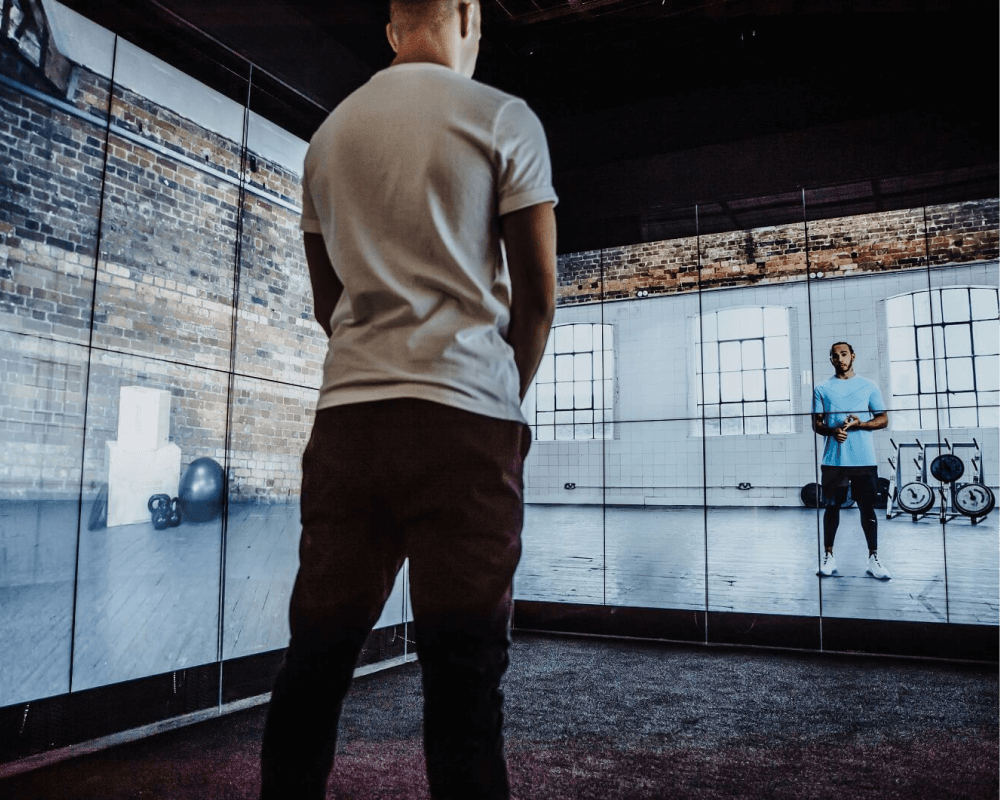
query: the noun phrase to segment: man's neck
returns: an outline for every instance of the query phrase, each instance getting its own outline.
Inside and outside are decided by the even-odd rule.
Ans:
[[[454,69],[453,65],[449,62],[445,56],[440,53],[433,51],[428,50],[424,51],[413,51],[402,54],[398,54],[389,65],[394,66],[410,63],[417,63],[434,64],[446,67],[450,69]]]
[[[842,380],[847,380],[856,376],[852,368],[845,373],[835,372],[835,377]]]

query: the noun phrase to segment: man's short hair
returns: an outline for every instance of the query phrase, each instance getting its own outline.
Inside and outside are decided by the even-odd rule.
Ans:
[[[846,345],[852,354],[854,354],[854,350],[850,343],[843,341],[839,341],[841,342],[836,342],[831,345],[829,354],[832,356],[835,347],[839,345]]]
[[[433,23],[446,16],[451,9],[458,4],[459,0],[389,0],[389,18],[397,35],[403,34],[423,23]]]

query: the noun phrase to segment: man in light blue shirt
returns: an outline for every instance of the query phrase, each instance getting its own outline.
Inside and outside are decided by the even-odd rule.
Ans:
[[[831,346],[830,359],[836,374],[815,388],[813,406],[813,430],[826,438],[821,468],[821,483],[824,500],[824,551],[819,572],[820,576],[830,576],[837,572],[833,546],[839,524],[840,510],[849,489],[859,508],[862,528],[869,548],[867,573],[878,579],[887,580],[892,577],[877,555],[877,521],[874,507],[877,491],[877,462],[871,438],[873,431],[887,428],[888,418],[882,395],[874,383],[854,373],[853,364],[856,356],[851,345],[845,342],[838,342]]]

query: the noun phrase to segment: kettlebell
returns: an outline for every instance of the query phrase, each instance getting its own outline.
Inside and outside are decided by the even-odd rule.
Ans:
[[[171,499],[168,494],[154,494],[148,499],[147,507],[150,512],[154,529],[159,530],[163,530],[168,526],[169,522]]]
[[[176,497],[170,500],[168,514],[168,523],[170,527],[176,527],[180,525],[182,518],[179,502],[179,497]]]

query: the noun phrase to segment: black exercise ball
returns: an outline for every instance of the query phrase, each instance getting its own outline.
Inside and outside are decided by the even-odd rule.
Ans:
[[[213,519],[221,514],[225,493],[225,474],[222,467],[211,458],[201,457],[192,462],[184,472],[179,485],[179,505],[184,521],[205,522]]]

